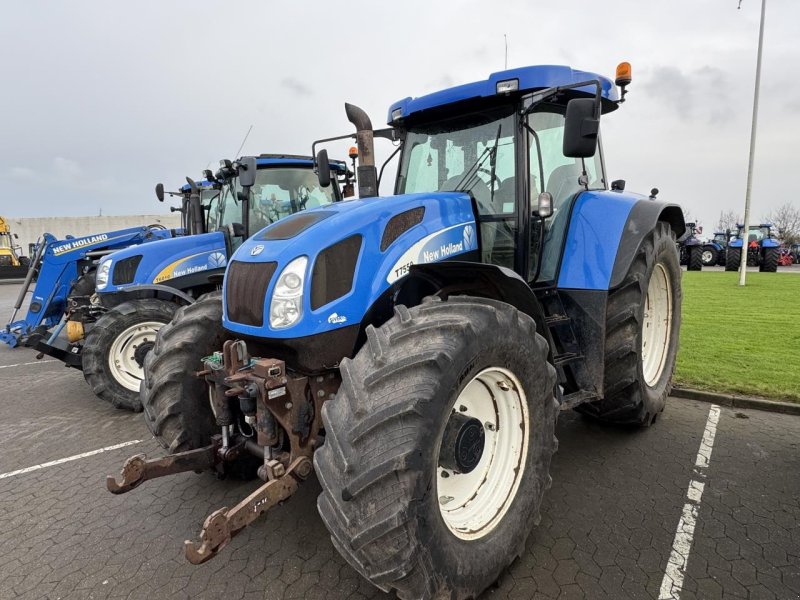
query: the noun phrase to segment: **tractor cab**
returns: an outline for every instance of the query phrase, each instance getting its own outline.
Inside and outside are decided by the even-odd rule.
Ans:
[[[753,225],[748,228],[748,237],[747,241],[749,245],[755,242],[758,245],[765,240],[770,239],[774,239],[772,232],[773,224],[761,224],[759,225]],[[743,239],[743,235],[744,225],[740,224],[737,224],[737,230],[736,238],[740,240]]]
[[[240,176],[241,164],[223,160],[215,177],[219,190],[206,209],[206,231],[224,230],[230,233],[233,250],[238,248],[242,241],[264,228],[291,214],[328,205],[344,198],[339,183],[347,180],[349,176],[345,162],[331,161],[331,176],[329,186],[323,187],[312,169],[313,162],[309,157],[288,155],[264,154],[254,158],[256,170],[254,178],[243,185]]]

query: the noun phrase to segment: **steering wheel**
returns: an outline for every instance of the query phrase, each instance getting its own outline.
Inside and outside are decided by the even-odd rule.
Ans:
[[[167,229],[164,225],[160,224],[150,224],[149,226],[148,224],[148,229],[157,230],[165,230]]]

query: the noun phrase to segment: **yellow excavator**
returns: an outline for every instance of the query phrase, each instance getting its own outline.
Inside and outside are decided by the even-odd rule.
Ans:
[[[30,265],[30,258],[21,254],[21,248],[17,242],[17,235],[12,233],[7,220],[0,216],[0,278],[7,278],[24,277]]]

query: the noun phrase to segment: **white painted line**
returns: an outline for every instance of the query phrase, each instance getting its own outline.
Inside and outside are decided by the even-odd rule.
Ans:
[[[64,458],[59,459],[10,472],[0,474],[0,479],[11,477],[27,473],[44,468],[49,467],[84,458],[136,444],[141,443],[143,440],[133,440],[122,443]]]
[[[710,408],[704,433],[695,463],[694,478],[690,481],[687,496],[688,501],[684,504],[670,555],[660,589],[659,600],[679,600],[683,585],[691,549],[700,504],[705,484],[697,479],[706,479],[705,471],[709,464],[721,408],[714,404]]]
[[[10,365],[6,365],[0,366],[0,369],[10,368],[23,366],[40,364],[61,362],[54,360],[37,360],[37,361],[22,363]]]

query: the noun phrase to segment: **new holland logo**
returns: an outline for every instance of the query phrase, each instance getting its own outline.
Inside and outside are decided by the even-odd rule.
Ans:
[[[250,250],[250,255],[252,256],[256,256],[263,252],[265,246],[260,244],[255,246]]]
[[[336,313],[332,313],[328,318],[328,323],[333,324],[338,324],[345,323],[348,319],[344,316],[340,316]]]
[[[220,252],[214,252],[209,255],[207,261],[210,268],[218,268],[225,267],[227,262],[226,256]]]
[[[463,238],[465,249],[469,249],[473,247],[475,243],[475,232],[473,226],[468,224],[465,227],[463,231]]]

